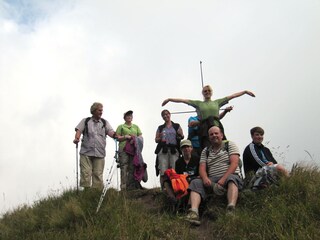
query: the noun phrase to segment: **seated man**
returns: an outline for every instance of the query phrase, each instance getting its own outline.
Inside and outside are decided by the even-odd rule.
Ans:
[[[227,209],[227,213],[234,213],[234,212],[238,197],[238,189],[242,189],[243,182],[239,175],[240,174],[240,170],[238,166],[239,160],[239,151],[237,147],[233,142],[229,141],[227,149],[223,140],[223,133],[219,127],[213,126],[208,131],[210,143],[210,146],[202,151],[199,168],[199,174],[202,179],[196,179],[191,182],[189,187],[191,207],[185,219],[191,223],[196,225],[200,225],[199,214],[199,207],[202,200],[205,200],[207,193],[214,192],[220,195],[227,192],[227,198],[228,202]]]
[[[284,176],[289,176],[289,174],[285,168],[281,165],[277,163],[272,154],[270,150],[262,144],[264,137],[264,130],[260,127],[255,127],[250,130],[252,141],[245,149],[243,155],[244,173],[245,171],[246,176],[250,174],[250,172],[256,173],[259,168],[264,167],[271,171],[281,172]]]

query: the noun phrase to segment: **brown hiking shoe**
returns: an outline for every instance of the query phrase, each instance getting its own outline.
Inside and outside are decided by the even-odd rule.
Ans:
[[[189,210],[187,215],[185,216],[185,220],[192,224],[196,226],[200,226],[201,223],[199,219],[199,215],[195,212],[191,210]]]

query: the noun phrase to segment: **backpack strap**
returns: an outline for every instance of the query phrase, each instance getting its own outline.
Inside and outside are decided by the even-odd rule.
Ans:
[[[228,152],[229,155],[229,141],[227,140],[223,140],[224,144],[224,150]]]
[[[85,121],[85,127],[83,133],[83,135],[88,134],[88,123],[91,118],[92,117],[87,117]],[[105,128],[106,124],[106,120],[102,118],[99,120],[101,120],[103,124],[102,128]]]
[[[178,123],[173,123],[175,122],[171,121],[172,125],[176,132],[177,132],[180,126]],[[162,132],[166,125],[164,124],[163,124],[159,126],[159,128],[160,134]]]
[[[174,128],[177,133],[180,126],[178,123],[176,123],[172,122],[173,126],[173,128]]]
[[[224,145],[224,149],[228,154],[229,156],[229,141],[227,140],[223,140]],[[244,178],[243,179],[242,168],[242,162],[240,158],[239,157],[239,161],[238,165],[240,172],[240,176],[243,180]],[[210,151],[213,148],[210,146],[208,147],[206,147],[206,158],[208,159]]]
[[[172,123],[172,125],[175,131],[176,131],[176,134],[177,146],[181,145],[180,144],[181,139],[178,135],[178,131],[180,127],[181,126],[177,123],[173,123],[175,122],[171,121]],[[161,133],[165,127],[166,125],[164,124],[162,125],[160,125],[159,128],[159,132]]]
[[[106,126],[106,120],[102,118],[101,119],[101,120],[103,124],[102,128],[105,128]]]
[[[181,137],[178,133],[178,131],[180,127],[181,126],[177,123],[172,122],[174,128],[176,132],[176,139],[177,145],[177,149],[179,152],[180,155],[181,153],[180,147]]]
[[[224,143],[224,149],[229,155],[229,142],[230,141],[226,140],[221,141]],[[208,147],[206,147],[206,158],[208,159],[210,151],[211,151],[212,147],[211,145]]]
[[[159,133],[161,133],[165,127],[165,124],[161,125],[159,127]]]
[[[85,121],[85,127],[83,132],[83,136],[84,135],[88,134],[88,123],[91,118],[92,117],[87,117]]]

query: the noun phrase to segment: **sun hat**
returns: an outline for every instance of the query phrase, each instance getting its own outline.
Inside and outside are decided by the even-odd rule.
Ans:
[[[192,146],[191,141],[187,139],[183,140],[182,140],[180,144],[180,148],[184,147],[185,146]]]

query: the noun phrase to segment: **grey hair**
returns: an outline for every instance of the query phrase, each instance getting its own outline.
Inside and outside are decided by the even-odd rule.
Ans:
[[[96,102],[94,102],[90,108],[90,113],[93,114],[94,114],[94,113],[99,107],[103,107],[102,103]]]

